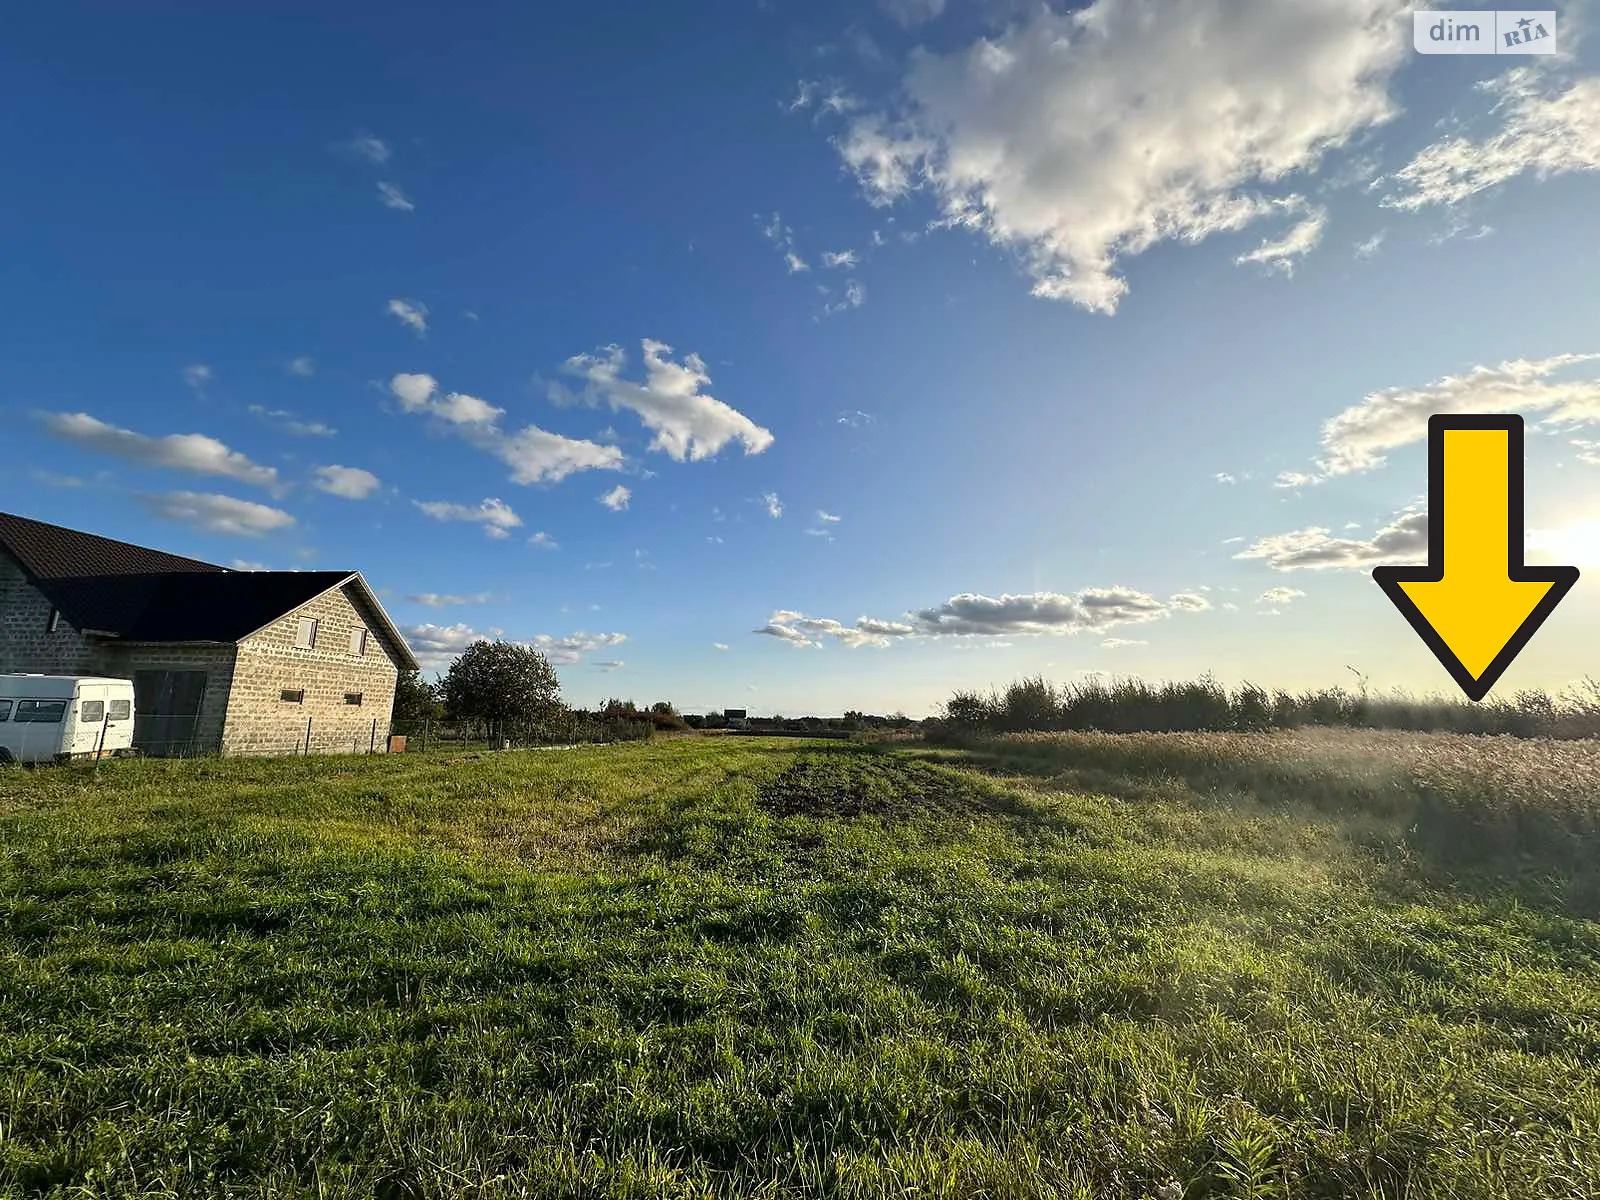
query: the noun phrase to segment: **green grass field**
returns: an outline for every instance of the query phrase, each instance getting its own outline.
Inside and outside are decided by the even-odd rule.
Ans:
[[[271,761],[124,762],[0,776],[0,1196],[626,1197],[1600,1197],[1600,898],[1595,861],[1600,747],[1427,736],[1298,734],[1022,737],[961,749],[723,738],[540,752]]]

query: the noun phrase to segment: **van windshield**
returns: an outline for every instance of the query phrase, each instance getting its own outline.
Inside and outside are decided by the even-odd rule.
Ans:
[[[60,723],[64,720],[67,704],[66,700],[19,700],[17,704],[13,723]]]

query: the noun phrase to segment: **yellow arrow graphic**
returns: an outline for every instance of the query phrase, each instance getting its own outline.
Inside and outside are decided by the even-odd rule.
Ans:
[[[1433,415],[1429,421],[1429,563],[1425,567],[1379,566],[1372,576],[1471,700],[1480,702],[1580,576],[1571,566],[1528,568],[1524,563],[1523,420],[1517,415]]]

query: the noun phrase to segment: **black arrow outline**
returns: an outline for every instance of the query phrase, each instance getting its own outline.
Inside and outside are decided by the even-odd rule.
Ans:
[[[1472,702],[1481,702],[1515,658],[1578,580],[1579,568],[1566,566],[1528,568],[1525,563],[1524,419],[1519,415],[1474,415],[1436,414],[1429,417],[1429,560],[1426,566],[1377,566],[1372,571],[1373,578]],[[1507,560],[1509,581],[1517,583],[1549,583],[1553,585],[1480,676],[1474,677],[1399,584],[1406,583],[1439,583],[1445,576],[1445,432],[1456,430],[1505,431],[1508,435],[1509,471],[1509,511]]]

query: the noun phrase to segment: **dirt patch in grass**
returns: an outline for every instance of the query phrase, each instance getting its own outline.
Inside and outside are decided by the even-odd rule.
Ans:
[[[933,815],[961,816],[1007,810],[1013,807],[1002,796],[960,773],[902,759],[863,753],[859,756],[829,755],[802,758],[760,788],[758,806],[770,815],[851,818],[866,816],[904,818]]]

